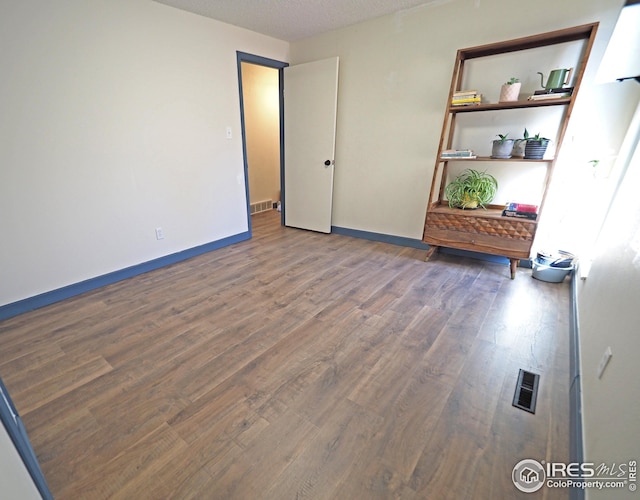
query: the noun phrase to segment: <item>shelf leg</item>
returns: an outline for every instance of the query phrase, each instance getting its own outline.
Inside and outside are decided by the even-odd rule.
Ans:
[[[510,269],[511,279],[515,279],[516,275],[516,270],[518,266],[518,263],[519,259],[510,259]]]
[[[438,247],[436,246],[430,245],[430,247],[427,251],[425,258],[425,262],[428,262],[434,253],[437,251]]]

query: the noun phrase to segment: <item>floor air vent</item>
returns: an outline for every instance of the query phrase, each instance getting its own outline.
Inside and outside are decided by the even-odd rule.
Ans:
[[[535,413],[538,388],[540,375],[536,374],[520,369],[513,401],[513,406],[520,408],[531,413]]]
[[[250,212],[252,215],[254,214],[274,209],[273,208],[273,204],[272,200],[266,200],[261,202],[251,203],[250,206]]]

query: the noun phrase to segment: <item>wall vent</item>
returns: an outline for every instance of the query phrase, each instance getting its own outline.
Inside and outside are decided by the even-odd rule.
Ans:
[[[250,206],[250,211],[251,215],[261,212],[267,211],[273,209],[273,204],[272,200],[266,200],[261,202],[251,203]]]
[[[535,413],[536,402],[540,375],[520,369],[513,401],[512,405],[531,413]]]

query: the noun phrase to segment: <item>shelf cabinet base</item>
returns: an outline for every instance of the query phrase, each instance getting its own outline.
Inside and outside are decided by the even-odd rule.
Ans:
[[[482,253],[509,258],[511,278],[515,278],[517,267],[520,259],[529,259],[530,253],[537,227],[536,221],[502,217],[500,209],[491,209],[471,212],[458,209],[452,209],[442,205],[433,207],[427,213],[422,241],[431,246],[426,259],[431,257],[437,247],[445,247]]]
[[[510,266],[510,278],[515,280],[517,269],[521,258],[509,258]],[[429,262],[434,253],[438,252],[440,247],[436,245],[430,245],[430,247],[427,251],[425,255],[425,262]]]
[[[516,275],[516,270],[518,266],[519,260],[520,259],[515,259],[511,258],[510,261],[510,273],[511,279],[515,279]]]
[[[425,262],[428,262],[432,256],[438,249],[438,247],[434,245],[430,245],[430,247],[427,251],[425,257]]]

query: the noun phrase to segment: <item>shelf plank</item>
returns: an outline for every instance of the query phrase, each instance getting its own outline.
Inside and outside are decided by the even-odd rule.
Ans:
[[[459,52],[462,60],[469,59],[535,48],[573,41],[589,39],[597,27],[597,23],[578,26],[516,39],[508,41],[489,44],[459,50]]]
[[[554,161],[554,158],[534,159],[526,159],[518,157],[507,158],[495,158],[488,156],[478,156],[475,158],[440,158],[440,162],[450,162],[454,161],[473,162],[481,161],[502,162],[529,163],[550,163]]]
[[[449,106],[449,113],[462,113],[501,110],[531,108],[554,106],[565,106],[570,104],[572,99],[570,96],[566,98],[532,101],[528,100],[492,103],[483,103],[474,105],[462,106]]]

